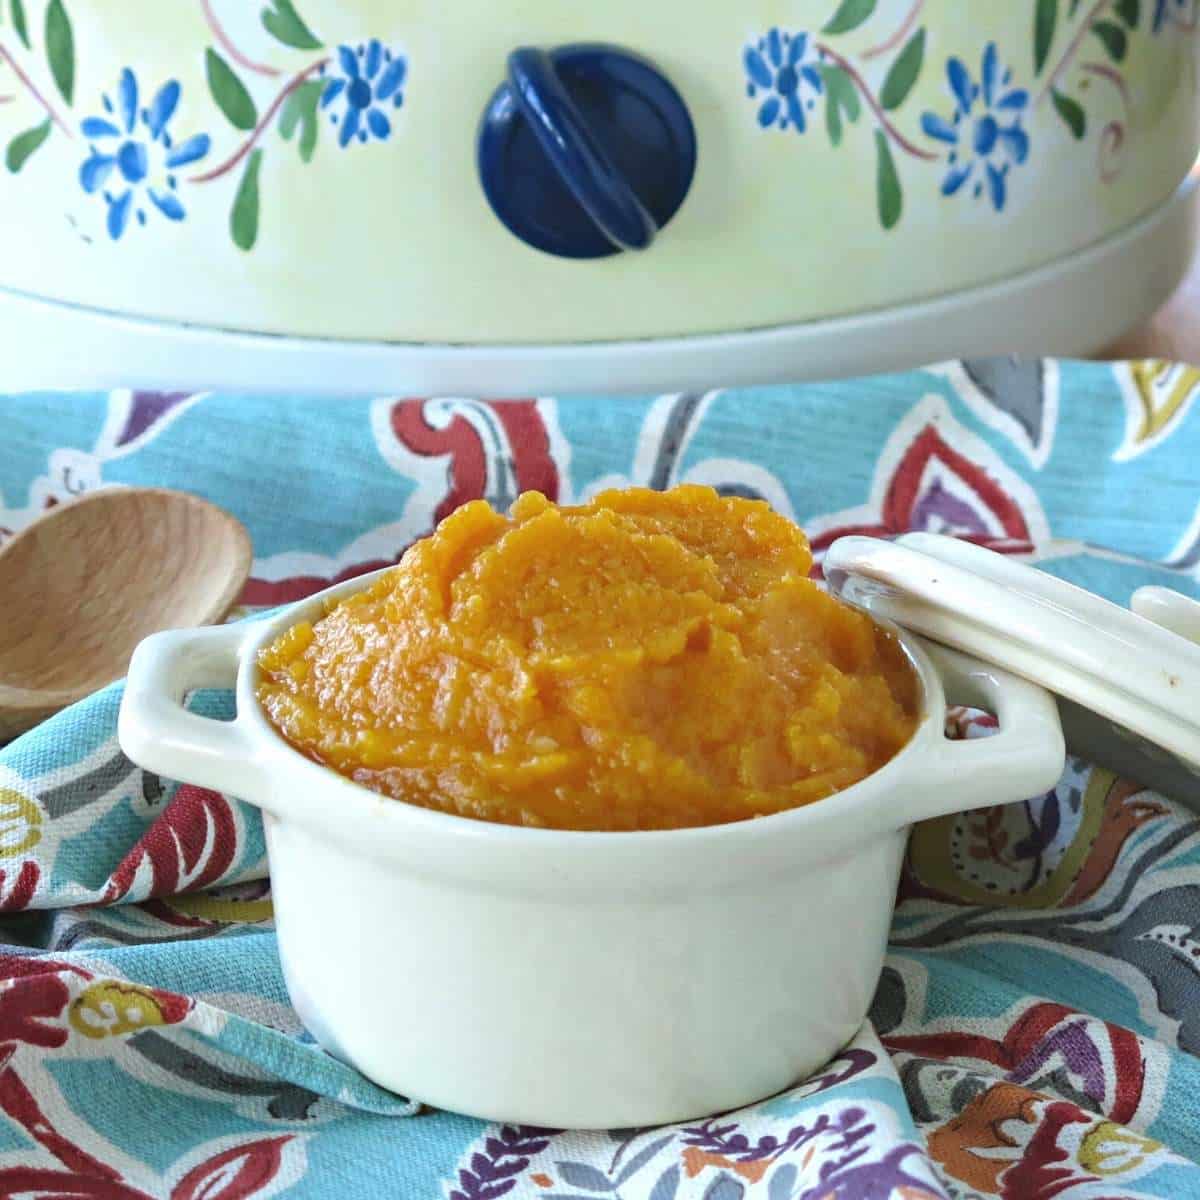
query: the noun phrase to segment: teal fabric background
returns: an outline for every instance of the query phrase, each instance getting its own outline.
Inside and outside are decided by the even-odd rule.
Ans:
[[[490,1126],[386,1093],[318,1048],[290,1008],[275,952],[267,868],[258,813],[236,799],[140,772],[115,745],[119,683],[0,750],[0,1195],[221,1197],[387,1195],[472,1200],[613,1196],[621,1200],[904,1197],[1200,1197],[1200,823],[1186,807],[1075,759],[1050,794],[917,828],[872,1021],[843,1056],[813,1080],[739,1114],[664,1130],[562,1132]],[[1124,605],[1135,587],[1154,581],[1196,596],[1200,552],[1200,372],[1166,364],[995,363],[955,363],[903,375],[819,385],[642,398],[315,400],[128,392],[0,397],[0,542],[72,497],[100,486],[151,485],[190,489],[235,512],[254,537],[255,565],[236,617],[292,600],[396,557],[457,504],[481,497],[502,508],[528,488],[574,503],[609,485],[700,482],[765,499],[806,528],[818,557],[843,532],[945,531],[1014,554]],[[990,892],[955,872],[950,845],[963,846]],[[951,714],[957,736],[987,734],[978,715]],[[231,703],[218,694],[200,700],[215,713]]]

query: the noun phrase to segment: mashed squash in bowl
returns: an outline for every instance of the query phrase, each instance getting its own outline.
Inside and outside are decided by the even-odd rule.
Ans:
[[[725,497],[706,487],[682,486],[664,493],[643,489],[605,492],[578,507],[559,507],[534,492],[521,496],[507,517],[476,501],[457,510],[368,589],[335,603],[318,621],[295,624],[260,653],[258,696],[269,719],[295,749],[363,785],[397,800],[485,821],[568,830],[627,831],[723,824],[810,804],[858,782],[888,762],[909,740],[919,720],[917,677],[892,633],[825,593],[810,579],[811,553],[802,531],[760,501]]]

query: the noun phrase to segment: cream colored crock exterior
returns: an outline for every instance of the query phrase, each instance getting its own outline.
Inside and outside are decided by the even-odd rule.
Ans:
[[[611,834],[517,828],[457,818],[383,798],[312,762],[287,746],[266,721],[255,698],[257,650],[294,621],[323,612],[323,603],[369,585],[371,576],[342,584],[262,622],[156,635],[140,645],[132,660],[119,720],[119,743],[132,760],[152,771],[237,795],[263,808],[280,954],[290,995],[301,1018],[322,1044],[389,1089],[472,1116],[560,1127],[655,1125],[735,1108],[778,1091],[825,1062],[850,1039],[864,1018],[879,976],[908,827],[915,820],[1040,794],[1057,780],[1065,759],[1060,723],[1049,693],[994,668],[901,635],[921,678],[924,716],[910,744],[883,769],[851,789],[815,805],[757,820],[701,829]],[[996,711],[1001,730],[991,738],[951,744],[943,735],[945,695]],[[238,717],[232,724],[205,720],[179,706],[185,693],[199,686],[236,686]]]
[[[834,148],[818,105],[805,133],[758,127],[759,98],[748,97],[744,49],[773,29],[818,35],[838,7],[837,0],[660,0],[612,0],[588,5],[559,0],[296,0],[296,9],[326,49],[296,51],[270,38],[243,0],[208,0],[223,35],[241,57],[281,73],[270,76],[243,69],[217,39],[200,0],[58,0],[69,14],[76,49],[72,105],[57,92],[43,50],[46,2],[25,0],[33,49],[25,49],[10,22],[0,27],[0,43],[63,122],[16,173],[0,169],[0,287],[111,311],[211,326],[331,338],[509,343],[656,337],[766,327],[892,306],[1016,274],[1094,243],[1165,201],[1185,175],[1196,154],[1194,13],[1168,0],[1172,15],[1156,34],[1151,27],[1157,0],[1145,0],[1123,62],[1112,62],[1086,20],[1116,20],[1110,3],[1083,3],[1070,20],[1061,12],[1040,76],[1034,74],[1034,0],[878,0],[873,17],[851,32],[819,36],[857,69],[875,98],[900,48],[870,54],[903,28],[925,28],[924,64],[914,89],[886,119],[900,137],[937,160],[914,158],[888,135],[903,192],[903,214],[892,230],[882,228],[876,198],[876,117],[867,107]],[[504,76],[506,53],[522,43],[547,46],[587,40],[616,43],[652,58],[682,93],[696,124],[699,158],[694,184],[680,212],[647,252],[584,262],[556,259],[523,245],[492,216],[475,174],[475,132],[486,100]],[[390,110],[391,136],[341,149],[325,116],[316,153],[307,165],[270,121],[261,137],[260,222],[253,250],[239,250],[229,234],[238,170],[205,183],[188,182],[233,155],[248,137],[223,118],[205,84],[205,50],[214,46],[239,73],[263,115],[292,76],[340,46],[372,38],[408,60],[402,109]],[[205,162],[179,173],[184,220],[168,220],[152,209],[114,241],[105,230],[106,203],[80,187],[80,168],[89,152],[81,121],[100,113],[126,67],[136,74],[143,103],[169,78],[182,85],[172,133],[211,135]],[[943,197],[947,147],[922,131],[923,116],[954,111],[945,65],[954,56],[978,79],[988,43],[1029,98],[1029,160],[1011,171],[1004,210],[964,192]],[[43,120],[42,108],[9,68],[0,72],[0,145]],[[1087,135],[1074,138],[1047,91],[1051,79],[1087,106]],[[1110,153],[1118,123],[1123,151]]]

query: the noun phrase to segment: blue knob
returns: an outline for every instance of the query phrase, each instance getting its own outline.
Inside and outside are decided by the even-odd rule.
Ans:
[[[679,93],[650,63],[626,51],[605,45],[570,45],[549,52],[523,47],[509,55],[507,81],[495,92],[484,113],[478,139],[477,162],[483,189],[493,210],[509,230],[533,247],[563,257],[596,258],[627,250],[644,250],[683,203],[695,171],[696,143],[691,117]]]

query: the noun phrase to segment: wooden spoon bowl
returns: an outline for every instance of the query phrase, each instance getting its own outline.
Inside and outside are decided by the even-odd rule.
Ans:
[[[159,630],[219,623],[233,606],[249,574],[252,558],[251,541],[243,525],[225,511],[198,497],[165,489],[115,488],[98,490],[52,510],[0,549],[0,591],[5,615],[0,623],[0,743],[124,675],[132,651],[143,638]]]

